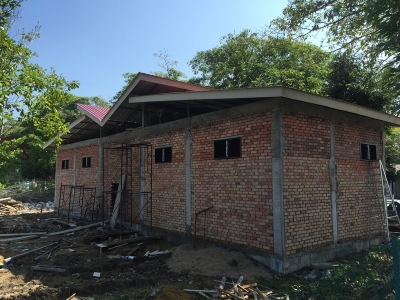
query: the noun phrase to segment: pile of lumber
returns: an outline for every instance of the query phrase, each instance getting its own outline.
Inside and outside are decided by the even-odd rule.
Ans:
[[[17,201],[9,197],[8,198],[4,198],[0,199],[0,214],[6,215],[18,212],[20,210],[24,209],[25,207],[23,203],[19,201]]]
[[[187,292],[196,293],[201,295],[207,299],[215,299],[234,300],[238,299],[243,300],[253,300],[251,299],[260,300],[289,300],[289,296],[277,291],[275,291],[269,288],[261,286],[256,283],[246,284],[242,284],[243,276],[240,276],[236,283],[232,283],[230,287],[228,288],[225,287],[227,284],[225,275],[221,281],[218,287],[215,288],[215,290],[201,290],[183,289]]]

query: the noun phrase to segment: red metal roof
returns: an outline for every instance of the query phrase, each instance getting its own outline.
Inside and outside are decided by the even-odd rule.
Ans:
[[[108,112],[111,109],[106,107],[95,106],[83,104],[77,104],[78,107],[90,114],[96,118],[100,121],[101,121]]]

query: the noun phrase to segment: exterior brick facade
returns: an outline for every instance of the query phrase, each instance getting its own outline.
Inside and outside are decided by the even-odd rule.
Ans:
[[[121,218],[133,225],[150,225],[155,229],[170,234],[185,237],[188,242],[194,237],[264,255],[272,258],[267,264],[281,273],[306,264],[303,260],[295,267],[289,267],[287,261],[292,261],[304,253],[315,253],[325,248],[335,254],[343,243],[383,238],[385,233],[378,162],[384,155],[382,138],[384,123],[370,118],[312,104],[301,104],[287,100],[281,102],[274,100],[248,104],[198,116],[131,130],[100,139],[63,146],[57,155],[57,198],[61,184],[101,188],[98,199],[104,196],[105,217],[109,217],[113,204],[111,191],[120,181],[122,174],[127,174],[125,192],[130,200],[121,206]],[[240,157],[215,158],[215,142],[228,139],[240,139]],[[361,160],[361,143],[376,145],[376,161]],[[155,162],[155,150],[171,146],[171,162]],[[82,168],[82,158],[91,156],[91,168]],[[62,159],[69,159],[69,169],[62,169]],[[151,204],[148,195],[144,192],[151,192]],[[99,158],[99,144],[103,154]],[[198,215],[204,209],[210,209],[205,213]],[[283,262],[278,268],[275,261]],[[372,207],[382,207],[378,211]],[[104,191],[111,192],[105,196]],[[133,145],[140,143],[145,146]]]

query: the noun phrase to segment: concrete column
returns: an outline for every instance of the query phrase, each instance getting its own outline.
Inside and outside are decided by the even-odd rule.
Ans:
[[[140,150],[140,196],[140,219],[142,224],[143,224],[144,218],[143,209],[144,211],[145,199],[144,195],[145,189],[145,175],[146,177],[145,170],[145,153],[146,149],[143,147],[141,147]]]
[[[337,202],[336,204],[337,197],[337,172],[335,160],[335,151],[334,128],[334,124],[333,120],[330,120],[330,147],[331,151],[330,152],[329,169],[330,191],[331,199],[332,221],[332,225],[333,241],[335,244],[338,243],[338,232],[337,209]]]
[[[273,211],[273,222],[274,244],[274,254],[276,258],[276,264],[274,268],[277,271],[283,273],[285,253],[285,235],[284,212],[283,189],[283,145],[284,141],[283,134],[283,124],[282,113],[280,109],[274,109],[272,113],[272,152],[273,150],[272,159],[272,189]]]
[[[73,167],[74,169],[73,174],[73,181],[72,185],[75,186],[76,184],[76,169],[77,165],[76,158],[77,149],[75,146],[74,150]],[[71,198],[72,196],[72,201],[71,210],[74,211],[75,199],[75,188],[74,190],[73,188]]]
[[[58,158],[59,152],[60,151],[56,150],[56,158],[55,173],[54,177],[55,181],[55,186],[54,197],[54,201],[55,207],[58,207],[58,203],[59,199],[57,201],[57,180],[58,164]]]
[[[191,154],[192,138],[190,128],[189,126],[186,130],[185,135],[185,179],[186,199],[185,203],[186,207],[186,234],[187,242],[191,241],[191,214],[192,210],[191,205],[192,200],[191,177]]]
[[[103,153],[102,134],[102,128],[100,128],[100,134],[98,142],[98,163],[97,180],[96,195],[99,200],[102,195],[103,188],[102,184],[103,176],[102,170],[103,168]]]

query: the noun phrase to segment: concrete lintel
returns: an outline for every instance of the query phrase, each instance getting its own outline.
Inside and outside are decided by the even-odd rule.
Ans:
[[[185,137],[185,183],[186,199],[185,203],[186,209],[186,232],[187,242],[191,242],[191,219],[192,209],[191,205],[192,199],[191,176],[191,155],[192,137],[190,127],[186,128]]]
[[[96,139],[91,139],[79,142],[63,145],[60,146],[59,151],[75,149],[76,148],[80,148],[93,145],[97,145],[99,142],[99,138],[94,138]]]
[[[281,272],[283,271],[283,266],[285,254],[285,237],[284,214],[283,189],[283,142],[284,144],[283,135],[283,124],[282,111],[279,109],[273,109],[272,131],[272,195],[273,209],[273,222],[274,244],[274,254],[277,259],[278,264],[272,268]]]

